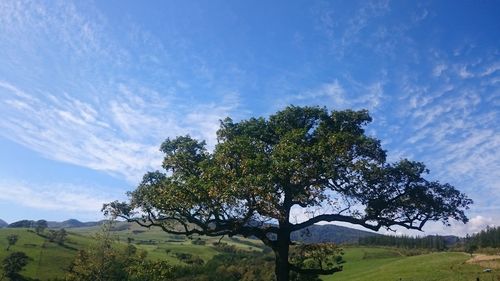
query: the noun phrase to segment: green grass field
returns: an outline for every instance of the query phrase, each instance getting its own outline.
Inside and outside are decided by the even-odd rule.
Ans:
[[[472,280],[500,281],[500,270],[495,270],[491,273],[483,273],[483,268],[477,265],[465,264],[470,256],[464,253],[450,252],[433,253],[414,256],[404,256],[397,249],[368,247],[346,247],[344,258],[345,262],[343,271],[330,276],[324,276],[322,280],[329,281],[337,280],[350,281],[388,281],[393,280],[416,281],[447,280],[451,281]],[[98,226],[89,228],[78,228],[68,229],[69,234],[65,246],[49,242],[31,231],[24,229],[0,229],[0,260],[13,251],[24,251],[32,260],[22,273],[25,276],[44,280],[63,276],[66,269],[79,249],[83,249],[94,243],[93,234],[100,230]],[[128,237],[132,238],[135,246],[148,252],[147,259],[161,259],[166,260],[173,264],[183,264],[175,257],[175,253],[185,253],[197,256],[207,261],[218,253],[212,243],[219,240],[215,238],[201,238],[207,243],[203,245],[193,245],[189,239],[165,234],[159,229],[148,230],[134,225],[128,226],[118,226],[114,233],[124,246]],[[256,240],[240,238],[235,239],[225,238],[221,240],[242,250],[262,250],[262,244]],[[7,245],[6,236],[10,234],[18,234],[19,240],[8,253],[5,249]]]
[[[433,253],[414,256],[402,256],[396,249],[384,248],[348,247],[345,251],[344,259],[346,260],[343,271],[333,275],[321,278],[326,281],[360,281],[364,280],[369,281],[435,281],[450,280],[448,281],[477,280],[496,281],[500,280],[500,272],[483,273],[483,268],[476,265],[467,264],[464,262],[470,258],[469,254],[454,252],[447,252]]]
[[[87,237],[76,236],[71,234],[68,236],[67,247],[63,247],[54,243],[46,242],[46,240],[36,234],[25,229],[0,229],[0,259],[3,260],[10,252],[19,251],[25,252],[29,256],[31,260],[22,273],[25,276],[34,278],[35,277],[43,280],[51,278],[60,277],[68,266],[75,255],[77,250],[89,244],[92,240]],[[6,251],[7,244],[6,235],[14,234],[18,235],[19,239],[15,245],[10,248],[10,251]]]
[[[49,242],[32,231],[24,228],[8,228],[0,229],[0,260],[4,259],[9,253],[16,251],[25,252],[31,259],[22,274],[27,277],[36,278],[43,280],[63,276],[78,250],[83,249],[94,243],[93,234],[99,231],[101,227],[90,227],[88,228],[74,228],[68,229],[68,236],[64,246]],[[174,265],[184,264],[174,256],[178,253],[184,253],[199,257],[206,262],[218,253],[212,243],[218,242],[219,238],[202,238],[207,245],[193,245],[190,239],[166,234],[158,229],[146,229],[135,225],[117,224],[117,230],[112,232],[124,247],[128,237],[133,238],[133,243],[137,248],[148,252],[147,258],[166,260]],[[235,239],[225,238],[221,241],[240,249],[249,250],[261,250],[262,244],[255,240],[240,238]],[[18,242],[7,251],[7,241],[6,237],[11,234],[16,234],[19,238]]]

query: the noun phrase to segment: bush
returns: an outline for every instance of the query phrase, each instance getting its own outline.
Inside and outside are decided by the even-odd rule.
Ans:
[[[226,243],[222,242],[223,243],[215,242],[213,244],[215,247],[217,251],[225,253],[233,253],[231,254],[241,253],[242,251],[237,249],[234,245],[230,245]]]
[[[190,242],[194,245],[206,245],[206,241],[199,238],[194,240],[193,240]]]
[[[194,265],[203,265],[205,261],[198,256],[193,256],[192,254],[186,253],[175,253],[175,257],[181,261],[187,264]]]

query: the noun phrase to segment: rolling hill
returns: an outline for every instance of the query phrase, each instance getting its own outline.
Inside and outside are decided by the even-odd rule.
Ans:
[[[314,225],[303,230],[294,232],[292,233],[291,238],[293,241],[297,241],[305,243],[319,243],[330,242],[339,244],[346,243],[357,243],[359,238],[363,237],[381,235],[373,232],[364,231],[346,227],[330,224],[326,224],[324,225]]]
[[[52,221],[48,221],[48,227],[51,228],[70,228],[85,227],[89,227],[101,225],[103,221],[91,222],[82,222],[78,220],[74,219],[70,219],[60,222]]]
[[[89,227],[101,225],[103,221],[91,222],[82,222],[78,220],[74,219],[71,219],[60,222],[52,221],[48,221],[47,224],[49,228],[68,228]],[[7,225],[6,226],[6,227],[13,228],[27,228],[32,227],[37,224],[35,220],[20,220]],[[0,228],[1,226],[1,221],[0,223]]]

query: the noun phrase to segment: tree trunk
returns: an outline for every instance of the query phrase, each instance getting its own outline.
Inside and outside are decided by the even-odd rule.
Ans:
[[[283,217],[279,222],[279,229],[277,233],[277,238],[274,250],[275,256],[275,272],[277,281],[289,281],[290,270],[289,259],[289,250],[290,242],[291,226],[289,220],[290,214],[290,210],[292,206],[290,194],[290,187],[288,186],[284,188],[285,193],[282,213]]]
[[[285,229],[281,229],[277,236],[277,246],[274,250],[275,256],[275,273],[277,281],[289,281],[290,266],[289,265],[289,250],[290,232]]]
[[[275,268],[276,280],[279,281],[289,281],[289,273],[288,252],[288,247],[284,248],[286,249],[277,249],[275,252]]]
[[[286,248],[282,248],[275,250],[275,268],[276,280],[279,281],[289,281],[289,273],[288,252],[289,250],[287,246]]]

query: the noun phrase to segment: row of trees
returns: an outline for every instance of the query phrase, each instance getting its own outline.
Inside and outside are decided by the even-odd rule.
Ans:
[[[62,229],[56,230],[50,230],[47,235],[43,235],[42,233],[39,233],[40,236],[45,237],[48,241],[57,243],[61,245],[63,245],[66,239],[67,235],[67,231],[63,228]],[[9,251],[11,247],[12,246],[16,244],[19,238],[19,236],[15,234],[11,234],[7,236],[6,235],[7,245],[6,251]]]
[[[60,245],[63,245],[66,240],[67,236],[68,235],[66,230],[63,227],[62,229],[56,230],[49,230],[47,234],[43,237],[46,237],[50,242],[54,242]]]
[[[487,228],[478,233],[474,234],[471,236],[468,235],[466,238],[466,244],[469,245],[475,245],[476,247],[483,248],[491,247],[492,248],[500,248],[500,227],[487,227]]]
[[[446,245],[444,237],[438,236],[415,237],[409,236],[378,235],[376,236],[371,236],[359,238],[359,245],[376,246],[386,246],[402,248],[411,249],[426,249],[438,251],[446,250]]]

